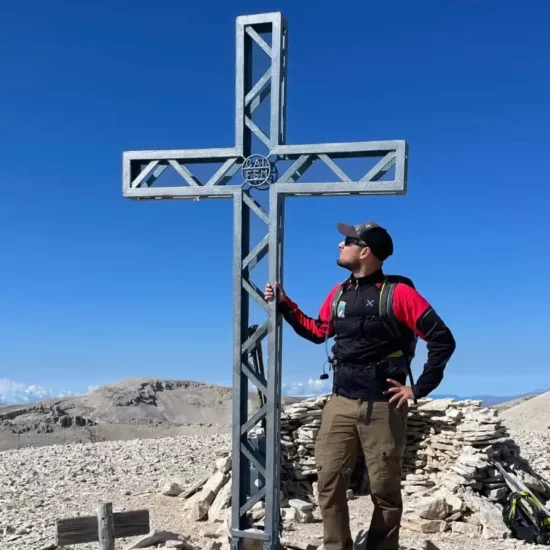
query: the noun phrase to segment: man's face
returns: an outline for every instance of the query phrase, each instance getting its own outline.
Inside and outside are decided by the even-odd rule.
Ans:
[[[365,256],[367,251],[364,244],[362,244],[359,240],[352,237],[346,237],[345,240],[339,243],[340,254],[336,264],[351,271],[357,270],[360,266],[362,260]]]

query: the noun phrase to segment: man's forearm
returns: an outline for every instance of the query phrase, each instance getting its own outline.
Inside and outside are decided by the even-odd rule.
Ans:
[[[314,319],[304,314],[293,301],[288,298],[278,305],[278,309],[285,319],[298,335],[314,343],[319,344],[325,341],[327,337],[327,331],[330,331],[329,323],[321,318]]]
[[[423,372],[414,386],[414,393],[417,398],[425,397],[435,389],[439,385],[443,378],[444,370],[456,347],[456,343],[452,333],[431,307],[419,320],[418,325],[424,336],[424,338],[427,343],[428,357]]]

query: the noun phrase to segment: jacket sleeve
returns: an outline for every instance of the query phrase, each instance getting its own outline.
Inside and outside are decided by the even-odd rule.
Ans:
[[[339,283],[327,296],[320,309],[317,319],[310,317],[303,313],[297,305],[287,296],[285,300],[280,303],[278,307],[284,318],[298,335],[316,344],[320,344],[334,335],[334,327],[331,318],[331,311],[332,301],[336,293],[340,287]]]
[[[425,397],[439,385],[443,378],[444,370],[456,347],[456,343],[452,333],[425,298],[416,290],[405,284],[400,283],[396,285],[393,300],[393,307],[396,318],[412,330],[427,343],[428,357],[422,373],[413,388],[416,398]]]

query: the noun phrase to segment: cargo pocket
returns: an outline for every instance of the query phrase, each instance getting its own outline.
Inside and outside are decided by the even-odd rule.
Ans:
[[[366,457],[368,462],[367,466],[369,474],[371,489],[374,494],[392,494],[400,491],[401,483],[401,470],[402,454],[392,445],[380,445],[377,449],[370,452],[368,457]]]
[[[331,476],[335,474],[351,473],[358,445],[353,418],[348,419],[341,409],[341,404],[332,399],[326,405],[323,414],[321,427],[315,441],[315,461],[318,474]]]

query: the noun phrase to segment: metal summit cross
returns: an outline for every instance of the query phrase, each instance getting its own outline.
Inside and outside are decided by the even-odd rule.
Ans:
[[[284,198],[295,196],[394,195],[406,194],[407,146],[404,140],[297,145],[285,145],[285,133],[288,31],[286,19],[278,12],[236,18],[236,142],[233,148],[137,151],[123,152],[123,196],[132,199],[185,199],[228,198],[233,200],[234,230],[234,286],[232,484],[232,549],[239,549],[243,538],[262,540],[264,550],[279,550],[281,369],[282,323],[274,302],[266,303],[261,290],[250,279],[250,271],[268,254],[268,281],[282,281]],[[337,177],[324,183],[296,183],[316,161],[320,161]],[[372,163],[363,177],[355,181],[334,161],[343,159],[363,159]],[[248,532],[247,513],[259,500],[265,503],[264,529],[259,532]],[[267,336],[267,376],[255,369],[249,358],[250,352]],[[265,310],[268,319],[249,335],[250,296]],[[250,240],[251,213],[267,224],[268,232],[251,251]],[[259,450],[249,437],[251,429],[264,420],[266,427],[265,450]],[[257,387],[261,395],[261,406],[248,417],[248,386],[250,381]],[[166,187],[153,185],[167,168],[181,177],[181,185]],[[220,163],[216,172],[203,183],[190,169],[197,171],[202,163]],[[253,51],[267,54],[268,69],[254,85],[253,80],[257,67]],[[265,134],[254,115],[261,114],[260,106],[269,95],[270,101],[268,120],[269,131]],[[248,473],[253,466],[259,474],[260,487],[252,491]],[[269,190],[269,208],[265,210],[253,194]],[[268,150],[266,155],[252,154],[253,137]],[[287,166],[278,176],[278,168],[287,161]],[[237,183],[229,183],[240,169]],[[393,170],[393,178],[381,179]]]

